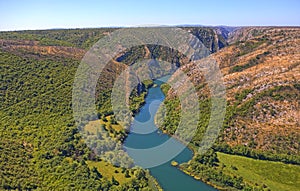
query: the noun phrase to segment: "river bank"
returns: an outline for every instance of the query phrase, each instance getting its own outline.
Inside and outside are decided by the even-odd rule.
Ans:
[[[164,143],[166,141],[173,138],[166,134],[165,134],[155,126],[154,121],[154,117],[160,105],[163,101],[165,97],[160,88],[160,86],[164,81],[155,80],[155,85],[149,88],[147,96],[145,98],[145,104],[141,107],[139,112],[135,114],[134,120],[141,122],[147,122],[145,126],[143,124],[133,122],[127,137],[124,142],[124,146],[139,149],[154,147]],[[180,169],[171,165],[171,160],[175,160],[180,164],[190,161],[194,155],[192,150],[183,145],[186,148],[179,154],[165,163],[149,169],[150,173],[160,184],[164,190],[180,191],[183,190],[195,191],[202,190],[209,190],[213,191],[215,189],[209,185],[204,183],[185,173]],[[138,134],[133,132],[142,129],[141,128],[154,129],[156,130],[149,134]],[[175,139],[175,144],[182,145],[180,142]],[[134,156],[130,156],[134,158]]]

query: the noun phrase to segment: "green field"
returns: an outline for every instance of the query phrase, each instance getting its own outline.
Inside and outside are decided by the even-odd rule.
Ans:
[[[101,119],[93,121],[91,121],[85,126],[85,130],[90,132],[96,134],[97,130],[98,127],[99,129],[101,125],[105,125],[105,128],[109,131],[111,129],[112,129],[117,132],[119,132],[123,130],[124,130],[122,126],[118,124],[111,124],[110,119],[111,121],[111,116],[108,116],[106,117],[107,121],[104,121]]]
[[[87,161],[87,163],[90,168],[95,167],[96,167],[99,172],[105,177],[109,180],[111,180],[113,176],[120,184],[123,184],[132,180],[132,173],[130,173],[130,176],[126,177],[124,172],[122,172],[122,169],[114,166],[108,162],[104,161],[98,161],[100,162],[94,161]]]
[[[235,155],[231,155],[218,152],[217,154],[220,164],[224,164],[223,172],[230,175],[237,176],[242,176],[245,181],[251,184],[255,184],[256,183],[265,185],[272,190],[279,191],[298,191],[300,187],[300,166],[288,164],[286,164],[279,162],[274,162],[261,160],[257,160],[245,157]]]

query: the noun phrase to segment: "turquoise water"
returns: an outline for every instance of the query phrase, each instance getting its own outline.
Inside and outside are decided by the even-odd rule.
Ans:
[[[145,100],[146,101],[145,105],[141,108],[139,113],[135,117],[128,136],[125,141],[124,146],[137,149],[145,149],[154,147],[160,145],[170,139],[171,139],[173,145],[178,148],[183,148],[182,152],[176,156],[170,159],[163,164],[150,168],[148,168],[152,176],[154,176],[165,191],[214,191],[217,190],[208,185],[200,181],[195,180],[193,177],[187,175],[175,167],[172,166],[170,161],[174,160],[180,163],[187,162],[192,158],[193,154],[191,150],[185,147],[178,141],[172,138],[168,135],[163,133],[155,126],[154,122],[154,118],[157,111],[160,105],[163,101],[165,97],[160,88],[160,85],[168,78],[166,77],[155,81],[155,86],[149,89],[148,95]],[[160,154],[155,153],[151,153],[151,157],[142,160],[155,160],[155,158],[161,157]],[[135,161],[139,165],[137,161],[141,160],[141,158],[129,152],[128,153]],[[145,164],[144,163],[140,161],[141,164]]]

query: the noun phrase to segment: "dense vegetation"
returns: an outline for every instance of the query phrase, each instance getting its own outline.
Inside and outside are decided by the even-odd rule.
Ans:
[[[295,173],[300,163],[300,159],[299,155],[291,154],[293,152],[288,148],[293,147],[297,147],[298,135],[287,137],[280,145],[277,139],[273,148],[269,148],[269,150],[262,150],[256,149],[256,144],[254,140],[247,145],[240,145],[230,146],[223,140],[225,135],[221,134],[219,140],[216,141],[212,149],[203,155],[197,155],[188,163],[179,166],[182,170],[198,179],[216,186],[220,189],[231,190],[276,190],[274,185],[277,181],[283,183],[282,187],[285,190],[295,190],[296,186],[296,181],[290,185],[291,188],[282,181],[279,181],[280,175],[277,179],[267,183],[260,180],[260,176],[251,179],[251,182],[247,181],[250,175],[242,173],[240,174],[233,170],[229,173],[224,173],[224,164],[217,158],[217,152],[227,153],[233,155],[238,155],[265,161],[265,162],[261,162],[260,165],[273,164],[266,161],[279,161],[278,166],[286,164],[292,164],[295,166],[289,166],[292,172],[294,172],[293,176],[299,176],[299,173]],[[243,90],[242,92],[235,95],[236,102],[232,105],[228,105],[227,108],[223,127],[225,130],[231,126],[236,117],[244,116],[245,117],[251,117],[255,111],[253,107],[257,101],[259,102],[266,97],[270,97],[276,100],[287,100],[297,98],[297,83],[293,86],[278,86],[274,88],[271,88],[251,97],[251,99],[244,101],[247,95],[253,91],[249,90]],[[161,129],[170,134],[174,133],[179,123],[180,117],[180,102],[176,95],[173,97],[169,97],[164,101],[166,112],[163,123],[157,122]],[[199,100],[201,119],[198,124],[198,130],[189,146],[196,151],[200,144],[210,119],[210,99]],[[162,87],[163,92],[166,93],[170,90],[170,86],[164,83]],[[245,164],[249,159],[245,158]],[[157,116],[161,117],[160,112]],[[269,174],[273,173],[270,169]],[[271,168],[276,168],[276,165],[275,166]]]
[[[285,164],[278,162],[272,162],[264,160],[255,160],[250,158],[234,155],[230,155],[219,152],[214,152],[213,150],[209,150],[205,155],[198,155],[188,164],[182,164],[180,167],[182,170],[198,179],[208,182],[216,186],[221,190],[255,190],[259,191],[274,190],[296,190],[299,186],[296,180],[300,177],[299,166]]]
[[[0,51],[1,83],[1,110],[0,114],[1,122],[1,139],[0,150],[1,156],[0,187],[3,189],[17,189],[22,190],[27,189],[56,190],[62,188],[69,190],[106,190],[110,189],[119,190],[139,190],[143,188],[150,191],[149,175],[141,169],[142,173],[137,173],[138,169],[134,169],[129,171],[124,171],[120,168],[110,166],[117,169],[113,178],[108,178],[97,168],[101,163],[100,159],[96,157],[83,141],[73,120],[71,104],[71,96],[73,80],[79,61],[66,58],[60,58],[48,56],[46,59],[42,58],[38,59],[29,57],[21,57],[8,52]],[[118,174],[130,177],[127,182],[119,185]]]
[[[117,29],[114,28],[104,28],[100,29],[68,29],[46,30],[31,30],[27,31],[5,32],[0,32],[0,39],[11,40],[18,40],[37,41],[38,45],[63,46],[72,46],[87,49],[96,43],[100,38],[104,36],[106,32],[111,32]]]

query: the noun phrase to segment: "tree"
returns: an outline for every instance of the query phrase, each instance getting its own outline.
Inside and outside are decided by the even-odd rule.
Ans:
[[[141,169],[136,169],[134,173],[135,177],[139,180],[145,177],[145,172]]]
[[[91,172],[92,170],[92,174],[93,173],[97,176],[95,177],[99,179],[102,178],[102,174],[98,171],[96,167],[92,167]]]
[[[112,176],[112,180],[111,180],[113,185],[119,185],[119,182],[113,177],[115,176]]]

